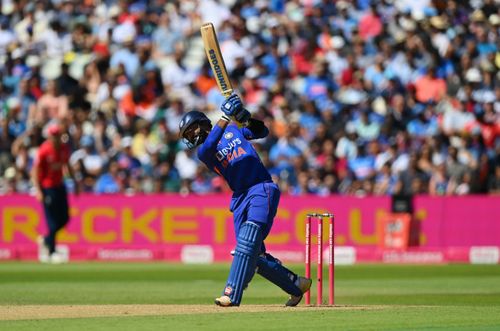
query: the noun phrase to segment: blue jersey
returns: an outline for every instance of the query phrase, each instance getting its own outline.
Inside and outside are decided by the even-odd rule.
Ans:
[[[233,124],[229,124],[225,130],[217,125],[212,129],[204,143],[198,148],[198,156],[201,161],[206,164],[209,169],[224,177],[231,189],[235,192],[243,191],[257,184],[267,182],[271,182],[271,176],[261,161],[257,153],[249,140],[266,137],[268,133],[267,129],[257,134],[248,128],[239,128]]]

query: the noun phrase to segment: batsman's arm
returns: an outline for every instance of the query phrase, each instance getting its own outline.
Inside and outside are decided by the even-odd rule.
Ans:
[[[265,126],[264,122],[257,119],[251,118],[248,120],[248,124],[246,127],[242,128],[242,131],[246,139],[250,140],[254,139],[258,139],[266,137],[269,133],[269,129]]]

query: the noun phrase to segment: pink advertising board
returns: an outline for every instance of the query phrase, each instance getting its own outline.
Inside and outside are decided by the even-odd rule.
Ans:
[[[303,259],[306,214],[310,212],[331,212],[335,214],[335,233],[336,251],[340,259],[350,258],[342,255],[355,255],[354,261],[385,262],[437,263],[451,261],[469,261],[471,247],[500,247],[500,197],[453,197],[441,198],[415,197],[415,221],[418,225],[417,243],[405,252],[383,251],[378,248],[377,224],[390,210],[390,197],[357,198],[353,197],[295,197],[283,196],[273,229],[266,242],[269,251],[284,260],[298,262]],[[235,243],[231,215],[228,209],[230,196],[222,195],[192,196],[168,195],[149,195],[133,196],[111,195],[102,196],[85,195],[71,198],[71,222],[58,238],[60,243],[68,248],[72,260],[87,259],[110,260],[166,260],[190,262],[205,262],[230,260],[229,253]],[[37,259],[36,237],[46,229],[41,206],[33,197],[21,195],[0,197],[0,259]],[[325,241],[328,236],[325,228]]]

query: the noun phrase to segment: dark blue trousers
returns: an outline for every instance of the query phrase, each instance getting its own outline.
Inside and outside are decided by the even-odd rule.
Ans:
[[[42,188],[43,196],[43,204],[45,216],[49,232],[44,238],[45,243],[49,250],[50,255],[55,252],[56,240],[56,233],[68,223],[69,219],[69,209],[66,189],[64,185],[53,188]]]

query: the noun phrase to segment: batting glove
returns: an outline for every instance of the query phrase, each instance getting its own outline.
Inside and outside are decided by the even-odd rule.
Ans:
[[[243,107],[243,106],[242,102],[240,98],[237,94],[232,94],[231,96],[224,101],[221,107],[221,110],[226,116],[231,117],[235,115],[236,113],[240,112]]]

